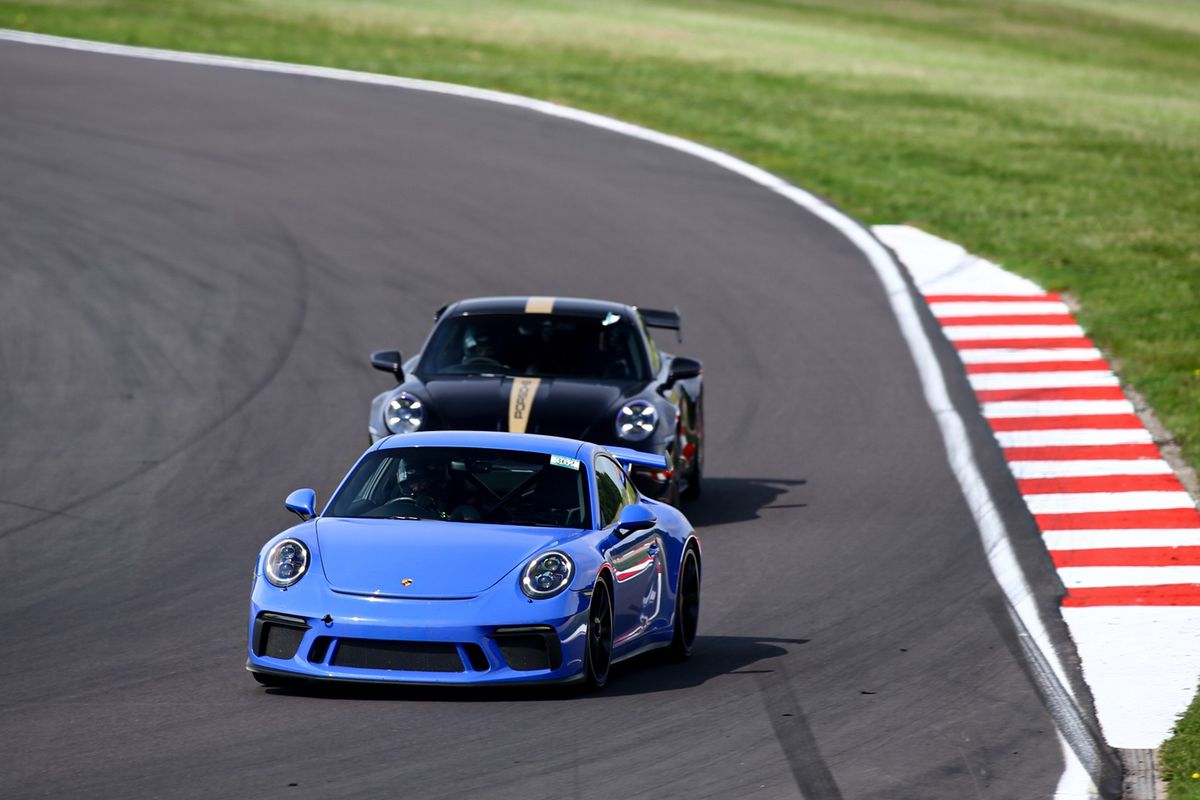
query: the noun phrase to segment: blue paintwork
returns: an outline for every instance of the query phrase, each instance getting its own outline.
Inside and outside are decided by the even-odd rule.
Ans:
[[[668,460],[661,454],[643,452],[624,447],[608,446],[607,450],[622,464],[627,467],[636,466],[657,469],[665,469]]]
[[[619,514],[616,527],[619,534],[629,533],[654,527],[657,522],[657,516],[653,510],[641,504],[625,506]]]
[[[570,681],[582,678],[587,612],[592,587],[605,571],[614,589],[614,661],[670,642],[674,631],[675,597],[683,554],[689,543],[700,544],[689,522],[676,508],[639,495],[637,503],[626,507],[626,520],[655,520],[643,529],[619,534],[617,522],[603,529],[538,528],[440,521],[332,518],[323,514],[282,532],[265,543],[257,562],[249,616],[248,670],[291,676],[338,680],[454,684]],[[479,645],[487,656],[488,669],[461,672],[370,670],[331,666],[332,649],[317,663],[307,660],[314,640],[319,636],[450,643]],[[607,447],[563,438],[513,433],[438,431],[383,438],[366,452],[387,447],[457,446],[529,451],[579,459],[590,484],[593,519],[600,520],[593,465],[598,454],[622,455]],[[491,635],[498,627],[550,626],[561,644],[563,656],[560,668],[525,671],[510,669]],[[532,600],[519,587],[524,568],[534,556],[551,549],[567,553],[576,566],[570,587],[552,598]],[[308,627],[294,658],[284,659],[254,654],[255,621],[263,611],[300,618]],[[285,590],[268,583],[262,569],[268,550],[282,538],[296,538],[308,547],[311,559],[306,575]]]
[[[309,488],[296,489],[288,495],[284,502],[285,508],[300,516],[303,521],[316,515],[315,508],[316,502],[314,489]]]

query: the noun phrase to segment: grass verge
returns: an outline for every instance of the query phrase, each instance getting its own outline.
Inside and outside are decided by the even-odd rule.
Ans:
[[[0,26],[126,43],[258,57],[452,81],[531,95],[615,116],[722,148],[830,198],[865,222],[911,223],[943,236],[1082,302],[1080,320],[1097,343],[1115,357],[1122,378],[1147,398],[1194,466],[1200,454],[1200,18],[1194,0],[1015,0],[997,5],[958,0],[529,0],[83,0],[0,1]],[[1200,709],[1194,705],[1171,746],[1172,797],[1200,797],[1189,776],[1200,769]]]
[[[1169,796],[1172,800],[1200,800],[1200,695],[1193,702],[1177,724],[1174,734],[1159,750],[1159,757],[1164,779],[1168,782]]]

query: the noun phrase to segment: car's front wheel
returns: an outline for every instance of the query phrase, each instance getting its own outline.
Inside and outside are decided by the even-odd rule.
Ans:
[[[693,650],[697,633],[700,607],[700,570],[696,551],[690,546],[686,551],[681,566],[675,606],[674,633],[670,648],[671,655],[679,661],[689,658]]]
[[[613,615],[609,589],[607,583],[602,579],[598,579],[593,589],[588,613],[587,634],[584,664],[584,679],[588,689],[599,690],[607,683],[611,663],[613,644]]]

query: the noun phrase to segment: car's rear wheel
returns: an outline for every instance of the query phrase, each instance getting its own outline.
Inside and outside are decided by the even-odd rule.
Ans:
[[[676,471],[669,480],[666,490],[663,496],[662,501],[676,508],[680,507],[682,495],[680,488],[680,479]]]
[[[704,444],[703,429],[703,407],[699,401],[696,405],[696,416],[693,427],[695,442],[695,451],[691,460],[691,467],[688,472],[686,489],[682,492],[681,497],[685,500],[694,500],[700,497],[702,490],[703,466],[703,448]]]
[[[700,454],[700,450],[698,445],[695,459],[687,477],[687,485],[681,494],[682,499],[687,500],[694,500],[700,497],[702,490],[702,476],[703,474],[702,463],[699,458]]]
[[[593,589],[588,613],[587,634],[584,664],[584,679],[587,687],[596,690],[603,688],[607,682],[611,666],[613,643],[613,615],[608,584],[602,579],[598,579]]]
[[[693,651],[698,628],[700,605],[700,570],[696,551],[690,546],[686,551],[681,565],[676,599],[674,633],[670,649],[671,655],[678,660],[686,660]]]

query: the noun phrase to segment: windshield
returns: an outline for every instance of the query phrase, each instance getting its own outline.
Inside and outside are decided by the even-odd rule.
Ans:
[[[590,528],[589,503],[584,472],[579,460],[540,453],[457,447],[411,447],[379,450],[365,455],[335,495],[325,516],[338,517],[439,520],[513,525],[576,528]]]
[[[529,314],[464,315],[448,319],[437,327],[417,369],[422,378],[457,375],[496,375],[599,380],[648,381],[646,360],[636,328],[615,314],[599,317]]]

